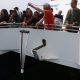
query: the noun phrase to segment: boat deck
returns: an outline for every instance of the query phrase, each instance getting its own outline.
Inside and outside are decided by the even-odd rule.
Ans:
[[[24,68],[24,72],[22,75],[20,72],[20,54],[19,54],[15,52],[12,51],[8,52],[4,54],[0,55],[0,80],[46,80],[44,79],[51,80],[55,80],[53,79],[58,80],[58,79],[61,80],[80,80],[80,70],[78,69],[73,68],[57,64],[46,61],[40,61],[36,60],[33,58],[29,56],[26,56],[25,64]]]

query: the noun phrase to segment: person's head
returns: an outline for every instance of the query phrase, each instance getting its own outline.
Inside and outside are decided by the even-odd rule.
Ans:
[[[24,9],[22,14],[25,16],[26,16],[26,11]]]
[[[59,10],[58,14],[61,15],[62,14],[62,10]]]
[[[6,9],[2,9],[1,12],[1,16],[8,16],[8,11]]]
[[[34,18],[39,18],[40,14],[39,12],[35,11],[33,15]]]
[[[13,12],[13,10],[9,10],[10,16]]]
[[[33,14],[32,10],[30,8],[26,10],[26,16],[32,16]]]
[[[15,7],[14,10],[19,10],[19,8],[17,7]]]
[[[43,5],[43,9],[46,10],[51,10],[51,8],[50,4],[46,3]]]
[[[77,8],[77,0],[71,0],[71,6],[73,9]]]
[[[32,10],[30,8],[26,8],[26,11]]]
[[[14,17],[16,17],[18,15],[16,11],[17,10],[13,10],[12,15]]]
[[[53,12],[53,8],[51,8],[52,13]]]

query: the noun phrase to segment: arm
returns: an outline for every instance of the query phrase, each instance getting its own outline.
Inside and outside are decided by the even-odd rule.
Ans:
[[[40,21],[35,24],[41,24],[43,22],[43,18],[41,19],[40,20]]]
[[[72,9],[68,10],[65,21],[64,22],[65,25],[68,25],[71,21],[70,22],[72,14],[72,10],[70,10]]]
[[[29,6],[40,12],[43,12],[43,10],[37,7],[36,7],[30,3],[28,3]]]
[[[77,13],[78,13],[77,16],[76,21],[75,21],[73,26],[80,26],[80,10],[78,10]]]
[[[43,23],[43,19],[44,18],[40,19],[40,21],[36,23],[36,24],[37,29],[39,25]]]
[[[80,25],[80,10],[76,10],[76,12],[72,18],[72,15],[73,13],[71,13],[71,10],[69,10],[65,20],[66,19],[64,24],[70,26],[71,28],[72,26],[77,26]],[[77,15],[76,17],[75,15]],[[71,21],[73,21],[72,23]],[[73,20],[72,20],[73,19]]]

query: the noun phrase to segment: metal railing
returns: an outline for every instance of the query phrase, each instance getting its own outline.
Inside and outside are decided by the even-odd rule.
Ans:
[[[43,29],[48,30],[47,28],[42,25],[43,26],[28,26],[24,25],[21,23],[0,23],[0,28],[30,28],[39,29]],[[70,30],[74,32],[76,32],[80,31],[79,27],[80,29],[80,26],[76,26],[68,27],[67,29],[66,25],[58,25],[50,24],[49,23],[50,27],[49,30],[54,30],[63,31],[68,31],[69,33]],[[45,24],[47,27],[48,24]],[[76,28],[78,29],[75,29]]]
[[[13,28],[22,27],[22,23],[0,23],[0,28]]]

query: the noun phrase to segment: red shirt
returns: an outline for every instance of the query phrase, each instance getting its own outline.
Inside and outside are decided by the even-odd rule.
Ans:
[[[44,22],[45,28],[46,26],[49,30],[52,25],[53,23],[54,25],[54,17],[52,11],[48,10],[44,10]]]

